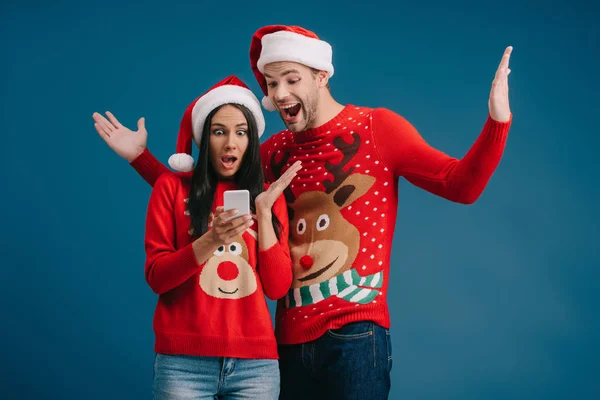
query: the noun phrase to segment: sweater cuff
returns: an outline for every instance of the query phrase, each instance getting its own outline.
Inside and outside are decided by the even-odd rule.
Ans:
[[[142,177],[146,181],[153,187],[160,174],[165,171],[164,170],[168,171],[155,157],[146,147],[141,154],[132,160],[130,164]]]
[[[147,148],[145,148],[142,153],[139,154],[135,159],[130,162],[130,165],[140,173],[145,172],[152,172],[156,167],[158,160],[151,154]]]
[[[508,121],[503,122],[495,121],[488,113],[488,117],[484,127],[484,131],[488,134],[486,136],[494,142],[498,143],[502,143],[506,142],[509,130],[512,122],[513,114],[511,113]]]
[[[177,252],[177,259],[173,261],[178,265],[184,270],[193,269],[198,268],[200,265],[197,261],[193,248],[193,241],[187,245]]]
[[[270,269],[279,267],[286,262],[287,256],[284,251],[281,244],[277,242],[268,249],[264,250],[259,249],[258,254],[259,259],[261,267],[264,267]]]

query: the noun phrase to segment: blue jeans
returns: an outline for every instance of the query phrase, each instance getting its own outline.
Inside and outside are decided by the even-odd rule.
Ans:
[[[390,373],[392,366],[392,350],[389,330],[370,322],[359,322],[346,325],[339,329],[329,330],[321,337],[311,342],[294,345],[279,345],[281,381],[281,400],[315,400],[320,399],[361,400],[365,399],[374,400],[387,399],[390,388]]]
[[[279,394],[280,377],[277,360],[189,356],[156,354],[154,365],[153,394],[155,400],[178,399],[210,399],[239,400],[243,399],[262,400],[276,400]]]

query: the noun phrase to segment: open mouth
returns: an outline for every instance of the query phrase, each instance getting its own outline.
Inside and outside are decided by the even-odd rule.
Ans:
[[[222,165],[223,163],[224,168],[229,169],[233,168],[234,165],[238,158],[232,155],[226,155],[221,157]]]
[[[299,103],[295,103],[291,104],[288,104],[280,106],[281,113],[284,118],[287,122],[295,122],[301,108],[301,104]]]
[[[302,278],[297,279],[302,282],[308,281],[318,277],[328,270],[339,258],[339,255],[336,259],[323,268],[313,273]]]
[[[223,290],[220,288],[218,288],[219,291],[224,294],[230,294],[228,295],[235,294],[239,289],[240,288],[236,288],[236,290],[232,292],[228,292]]]

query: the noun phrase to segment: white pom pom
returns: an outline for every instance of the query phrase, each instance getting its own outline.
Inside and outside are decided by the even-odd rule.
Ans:
[[[276,109],[276,108],[272,101],[266,96],[264,96],[261,101],[262,104],[264,108],[268,111],[275,111]]]
[[[175,170],[183,172],[187,172],[193,170],[194,166],[194,160],[189,154],[183,153],[178,153],[170,156],[168,160],[168,164]]]

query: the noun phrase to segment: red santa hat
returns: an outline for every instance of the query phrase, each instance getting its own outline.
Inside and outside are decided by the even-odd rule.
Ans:
[[[176,148],[176,154],[171,155],[168,162],[172,169],[179,171],[191,171],[195,165],[192,156],[192,138],[198,148],[200,145],[201,137],[205,121],[210,112],[221,105],[234,103],[245,106],[253,115],[256,121],[258,130],[258,137],[262,135],[265,129],[265,122],[259,100],[241,80],[234,76],[229,76],[215,85],[188,106],[181,121]]]
[[[320,70],[327,71],[330,77],[334,75],[334,69],[332,62],[332,49],[329,43],[320,40],[316,34],[301,27],[295,26],[273,25],[260,28],[253,34],[250,50],[250,59],[253,72],[265,96],[262,100],[263,107],[269,111],[275,111],[275,106],[267,96],[268,92],[264,75],[264,66],[269,63],[284,61],[295,62]]]

